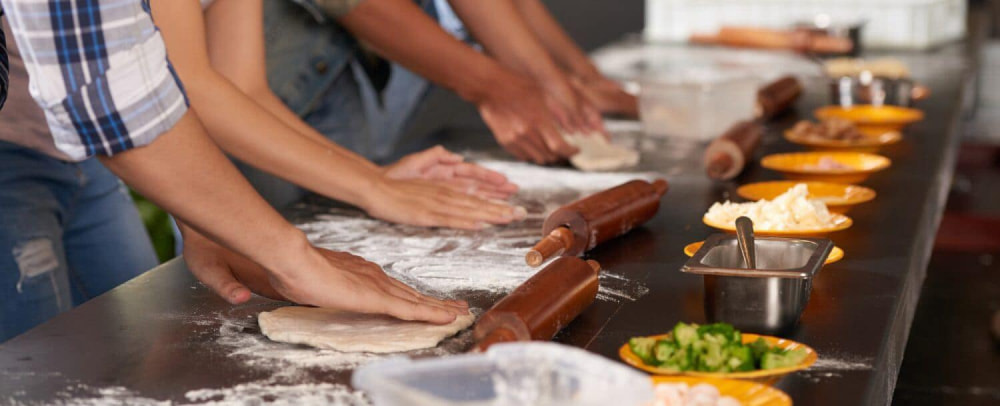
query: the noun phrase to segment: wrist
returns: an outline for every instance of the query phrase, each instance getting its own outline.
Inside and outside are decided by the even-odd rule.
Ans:
[[[296,274],[300,273],[305,269],[310,269],[310,261],[313,248],[303,232],[293,226],[289,225],[290,229],[277,233],[272,246],[262,255],[256,255],[255,261],[265,268],[273,277],[283,281],[293,279]]]
[[[353,204],[365,212],[370,214],[377,205],[384,200],[384,196],[383,192],[387,178],[386,173],[387,168],[380,167],[378,172],[371,176],[366,178],[362,183],[359,202]]]
[[[455,88],[456,93],[463,99],[473,104],[478,105],[494,97],[498,89],[520,79],[517,75],[496,63],[491,61],[480,69],[475,69],[472,74],[461,76],[465,79],[460,85]]]

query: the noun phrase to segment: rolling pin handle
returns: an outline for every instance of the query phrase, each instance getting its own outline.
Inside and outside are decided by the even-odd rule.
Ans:
[[[532,250],[527,253],[525,257],[526,263],[530,266],[535,267],[539,266],[552,257],[560,254],[573,245],[573,236],[571,231],[565,227],[557,227],[534,246]]]
[[[490,347],[495,344],[507,342],[511,342],[524,341],[518,339],[518,336],[511,330],[504,327],[500,327],[490,332],[486,337],[479,341],[473,349],[474,352],[485,352]]]
[[[668,191],[669,186],[666,180],[662,179],[657,179],[651,183],[656,191],[657,195],[661,197]]]
[[[734,163],[732,157],[729,155],[722,152],[715,154],[708,164],[706,170],[710,178],[715,179],[722,179],[726,173],[730,171]]]

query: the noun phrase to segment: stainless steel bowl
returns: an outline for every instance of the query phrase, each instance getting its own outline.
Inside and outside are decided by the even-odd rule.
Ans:
[[[817,274],[833,247],[830,239],[758,237],[755,242],[757,265],[755,269],[745,269],[736,236],[728,234],[717,234],[708,238],[701,248],[683,267],[681,272],[704,275],[704,280],[706,316],[710,322],[726,322],[746,332],[776,335],[785,335],[795,328],[809,299],[813,277]]]
[[[911,107],[914,102],[926,98],[929,94],[929,90],[924,86],[917,84],[908,78],[893,78],[873,77],[864,73],[859,76],[844,76],[831,79],[829,84],[830,100],[832,104],[844,107],[850,107],[856,105],[872,105],[879,106],[888,105],[906,107]]]

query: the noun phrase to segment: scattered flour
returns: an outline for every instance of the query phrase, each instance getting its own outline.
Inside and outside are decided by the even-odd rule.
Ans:
[[[381,265],[389,274],[423,291],[447,297],[457,297],[457,293],[470,291],[509,292],[539,270],[525,265],[523,256],[540,238],[541,225],[547,215],[562,205],[589,194],[639,178],[649,179],[648,175],[635,173],[598,173],[584,174],[577,171],[547,168],[518,163],[492,161],[481,164],[504,174],[521,188],[514,202],[528,209],[528,218],[521,223],[474,232],[440,229],[429,231],[423,228],[389,224],[369,218],[356,211],[334,209],[298,225],[313,243],[327,249],[351,252]],[[641,284],[605,270],[601,278],[600,299],[610,301],[635,300],[649,291]]]
[[[198,404],[211,405],[236,405],[265,404],[278,406],[289,405],[334,405],[351,406],[370,405],[368,400],[360,391],[354,391],[343,385],[325,383],[278,386],[267,383],[254,382],[223,389],[204,389],[189,391],[184,396],[189,400]]]
[[[96,388],[81,384],[71,385],[56,393],[57,399],[50,403],[67,406],[130,406],[134,405],[139,406],[170,406],[172,402],[153,399],[140,396],[126,388],[119,386]]]
[[[201,389],[185,392],[185,401],[175,402],[167,400],[158,400],[140,396],[126,388],[118,386],[94,389],[85,385],[73,385],[59,394],[61,399],[56,400],[51,403],[67,406],[156,406],[209,405],[217,406],[266,405],[282,406],[287,405],[318,405],[351,406],[370,405],[370,401],[360,391],[355,391],[344,385],[325,383],[287,384],[275,384],[269,381],[257,381],[220,389]]]
[[[798,373],[811,382],[817,383],[825,379],[842,377],[844,372],[853,371],[862,371],[874,369],[869,359],[850,359],[846,357],[828,356],[820,356],[816,363],[807,370]]]
[[[867,370],[874,369],[869,360],[851,360],[826,357],[818,357],[818,359],[808,371],[840,371],[863,370]]]

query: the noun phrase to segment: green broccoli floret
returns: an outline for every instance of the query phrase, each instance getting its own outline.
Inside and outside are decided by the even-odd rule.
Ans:
[[[749,345],[752,352],[752,355],[758,366],[764,354],[768,353],[771,347],[764,338],[759,338]]]
[[[807,354],[804,349],[789,351],[771,346],[763,337],[743,345],[741,333],[729,324],[718,323],[701,326],[695,324],[677,323],[674,327],[670,338],[661,340],[645,337],[632,338],[629,342],[629,349],[647,365],[679,371],[728,372],[779,368],[797,365],[803,361]]]
[[[803,361],[807,355],[806,349],[800,348],[798,349],[781,352],[768,352],[762,357],[761,364],[761,369],[771,369],[789,367],[797,365]]]
[[[663,340],[658,340],[653,348],[653,355],[656,361],[661,364],[669,360],[674,353],[680,349],[679,345],[673,341]]]
[[[656,339],[645,337],[634,337],[629,340],[629,349],[646,364],[649,365],[656,365],[657,361],[653,355],[653,348],[656,342]]]
[[[728,347],[729,357],[726,365],[733,371],[750,371],[755,368],[755,364],[751,348],[748,346],[732,344]]]
[[[687,371],[693,369],[695,364],[694,355],[689,348],[678,348],[669,358],[660,365],[661,368],[672,369],[678,371]]]
[[[686,324],[681,322],[674,326],[672,338],[682,347],[686,347],[689,346],[699,338],[698,330],[698,324]]]
[[[740,343],[741,337],[739,332],[731,325],[724,323],[716,323],[714,324],[706,325],[698,327],[697,332],[700,337],[704,337],[709,335],[719,337],[728,342],[736,343]]]
[[[724,372],[728,358],[728,352],[726,349],[726,344],[724,340],[718,336],[711,335],[707,335],[704,341],[705,345],[698,358],[698,370],[708,372]]]

